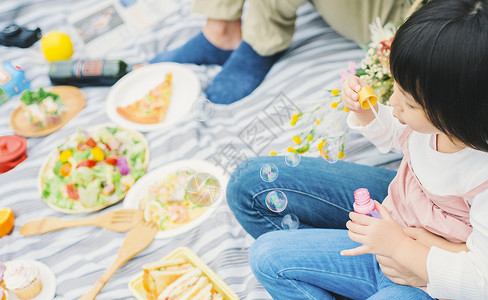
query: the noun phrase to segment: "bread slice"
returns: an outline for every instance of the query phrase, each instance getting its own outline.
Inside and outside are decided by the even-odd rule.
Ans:
[[[148,300],[155,300],[163,290],[180,277],[188,272],[188,271],[194,267],[184,259],[181,258],[172,260],[157,262],[143,265],[143,272],[142,281],[144,289],[146,292],[146,296]]]
[[[180,297],[188,293],[190,289],[198,284],[198,286],[202,283],[198,281],[201,278],[206,278],[201,276],[201,270],[197,268],[193,268],[189,270],[188,269],[187,273],[180,277],[172,283],[165,289],[162,292],[158,297],[158,300],[163,299],[161,300],[166,300],[181,299]],[[195,292],[194,290],[191,291]]]

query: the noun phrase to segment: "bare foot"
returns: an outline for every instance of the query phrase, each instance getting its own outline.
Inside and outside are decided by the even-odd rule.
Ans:
[[[237,48],[240,43],[242,39],[241,26],[241,20],[236,20],[230,21],[222,20],[208,19],[206,25],[202,29],[202,31],[207,40],[215,46],[223,50],[233,50]]]

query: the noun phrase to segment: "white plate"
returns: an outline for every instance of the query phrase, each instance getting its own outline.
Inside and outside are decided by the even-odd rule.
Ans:
[[[139,204],[146,194],[149,186],[161,179],[172,173],[182,169],[191,169],[200,172],[209,173],[217,178],[220,184],[220,193],[217,200],[200,216],[194,220],[175,229],[164,231],[159,231],[156,235],[156,239],[160,239],[172,237],[180,235],[196,227],[205,221],[215,210],[225,197],[225,192],[228,180],[222,169],[217,167],[208,161],[200,160],[191,159],[176,161],[148,173],[141,178],[131,187],[124,200],[123,204],[123,208],[139,209],[140,208]]]
[[[160,130],[165,127],[177,122],[189,113],[193,104],[200,94],[201,90],[199,79],[193,71],[181,64],[173,63],[157,63],[145,66],[129,73],[123,77],[111,88],[107,98],[107,113],[110,120],[115,123],[121,126],[145,132]],[[117,106],[126,106],[136,101],[141,98],[157,85],[164,81],[166,73],[173,72],[172,81],[172,93],[170,105],[166,116],[163,122],[155,124],[143,124],[130,121],[118,114],[116,110]]]
[[[41,262],[33,260],[28,260],[17,260],[10,261],[8,262],[22,261],[26,261],[35,265],[39,270],[40,274],[40,278],[43,286],[41,292],[35,297],[29,300],[49,300],[54,299],[55,294],[56,290],[56,279],[54,274],[48,266]],[[9,291],[9,300],[21,300],[14,293]]]

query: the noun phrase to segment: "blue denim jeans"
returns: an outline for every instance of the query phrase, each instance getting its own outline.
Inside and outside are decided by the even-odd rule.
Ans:
[[[250,265],[257,278],[274,299],[334,299],[338,295],[354,299],[432,299],[427,293],[417,288],[395,284],[382,273],[374,255],[340,256],[340,250],[353,248],[359,245],[348,237],[345,225],[348,219],[348,213],[353,210],[353,191],[363,187],[368,189],[373,199],[381,201],[386,197],[389,184],[395,175],[395,171],[340,161],[332,165],[321,158],[302,157],[298,166],[292,168],[286,164],[284,157],[273,156],[253,158],[241,164],[232,175],[227,188],[227,198],[229,206],[244,229],[256,239],[249,252]],[[286,208],[280,213],[271,211],[266,205],[266,195],[275,190],[281,191],[286,195],[288,202]],[[266,182],[260,176],[260,168],[266,164],[274,164],[278,169],[278,178],[272,182]],[[283,216],[291,213],[299,218],[299,230],[282,230]]]

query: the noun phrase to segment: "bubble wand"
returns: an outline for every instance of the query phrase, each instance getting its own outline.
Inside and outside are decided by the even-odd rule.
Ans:
[[[367,109],[370,108],[379,124],[383,127],[383,125],[382,121],[378,118],[378,114],[374,108],[373,107],[377,102],[378,100],[372,88],[371,88],[367,86],[363,86],[358,93],[358,100],[360,104],[360,105],[363,109]]]

